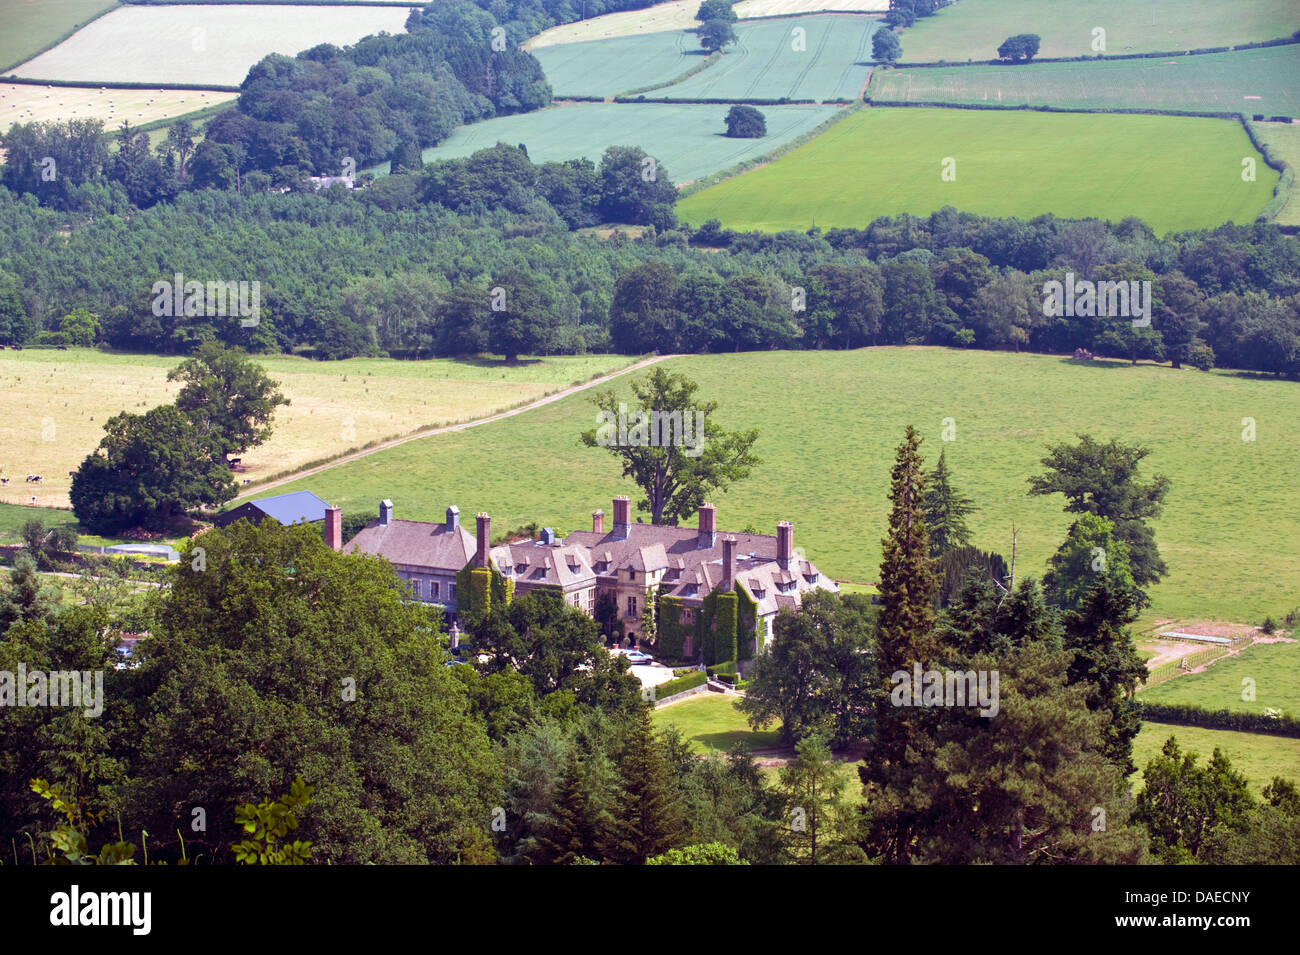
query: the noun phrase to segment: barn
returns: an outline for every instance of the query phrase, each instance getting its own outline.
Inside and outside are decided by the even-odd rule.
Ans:
[[[316,522],[325,520],[325,512],[329,505],[323,500],[309,491],[299,491],[252,500],[215,516],[213,522],[218,527],[225,527],[241,519],[245,519],[258,526],[264,519],[271,518],[284,525],[306,522]]]

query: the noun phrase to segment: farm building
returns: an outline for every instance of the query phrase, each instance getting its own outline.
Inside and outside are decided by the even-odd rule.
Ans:
[[[225,527],[241,519],[246,519],[259,526],[264,519],[271,518],[284,525],[299,523],[324,521],[329,505],[310,491],[299,491],[250,501],[215,516],[213,520],[217,527]]]
[[[613,500],[613,521],[607,531],[603,510],[592,512],[592,529],[561,538],[548,528],[536,539],[490,546],[490,515],[479,513],[473,535],[459,524],[459,509],[453,506],[442,523],[393,520],[392,501],[382,502],[379,517],[342,547],[340,539],[341,511],[327,523],[326,540],[337,549],[385,556],[421,600],[441,604],[453,617],[456,609],[455,575],[468,564],[491,566],[513,583],[516,595],[540,588],[559,590],[568,603],[595,617],[598,599],[613,600],[622,633],[638,639],[648,591],[675,598],[681,609],[681,624],[691,626],[710,593],[743,588],[755,605],[759,630],[765,640],[771,636],[773,621],[781,608],[797,609],[804,593],[816,588],[838,591],[837,586],[794,550],[792,523],[780,521],[776,535],[728,534],[717,530],[715,506],[706,503],[699,508],[697,528],[631,522],[629,498],[621,496]],[[688,636],[684,650],[686,657],[697,651]]]

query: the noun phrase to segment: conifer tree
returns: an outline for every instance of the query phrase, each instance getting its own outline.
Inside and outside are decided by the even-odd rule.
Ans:
[[[623,864],[644,864],[647,859],[682,844],[686,834],[681,805],[679,788],[670,773],[666,759],[654,735],[649,710],[645,709],[632,723],[628,740],[619,766],[622,784],[616,823],[606,843],[605,856]]]
[[[951,482],[951,475],[946,463],[945,452],[941,451],[936,467],[930,476],[925,496],[925,520],[930,543],[930,556],[937,559],[956,548],[969,545],[972,540],[965,518],[977,509],[972,500],[961,495]]]

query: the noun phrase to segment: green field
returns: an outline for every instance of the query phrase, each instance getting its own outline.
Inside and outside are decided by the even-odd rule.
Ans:
[[[1129,779],[1135,790],[1140,788],[1141,776],[1150,760],[1158,755],[1170,735],[1175,736],[1183,753],[1194,752],[1201,755],[1197,765],[1205,766],[1217,745],[1228,757],[1234,768],[1246,776],[1253,792],[1257,794],[1277,775],[1300,783],[1300,740],[1286,737],[1146,722],[1134,742],[1133,757],[1139,772]]]
[[[768,749],[781,747],[779,730],[775,727],[759,731],[751,730],[743,714],[736,709],[736,697],[718,694],[708,694],[695,697],[653,711],[653,721],[658,730],[670,726],[676,727],[691,742],[693,750],[700,753],[726,753],[739,743],[745,743],[751,749]]]
[[[760,465],[749,479],[714,497],[721,529],[773,529],[782,518],[795,522],[795,542],[823,572],[837,579],[875,582],[886,525],[890,468],[905,425],[913,422],[926,440],[921,451],[931,465],[943,447],[960,488],[981,507],[970,522],[976,545],[1009,554],[1011,525],[1018,526],[1017,572],[1039,575],[1071,523],[1059,500],[1027,495],[1027,478],[1040,471],[1046,443],[1071,440],[1079,430],[1150,446],[1142,473],[1167,473],[1174,486],[1154,532],[1172,575],[1152,591],[1154,614],[1254,622],[1297,605],[1295,582],[1300,580],[1300,541],[1294,531],[1300,486],[1279,478],[1278,465],[1300,442],[1294,383],[1119,362],[1072,363],[1050,356],[925,348],[880,348],[846,352],[764,352],[671,359],[663,364],[700,382],[702,398],[719,400],[718,422],[728,428],[758,428]],[[590,526],[590,513],[620,493],[636,494],[611,454],[581,446],[577,434],[596,425],[595,408],[582,396],[573,396],[507,421],[403,445],[286,485],[282,490],[309,489],[348,511],[376,512],[380,499],[393,498],[398,517],[438,521],[450,503],[465,513],[488,511],[499,529],[537,521],[562,533]],[[942,445],[939,432],[943,417],[955,418],[957,441]],[[1242,442],[1240,421],[1245,415],[1257,419],[1257,441]]]
[[[38,3],[27,0],[0,0],[0,24],[4,25],[0,33],[0,72],[9,73],[9,68],[29,58],[101,13],[118,5],[117,0],[42,0]]]
[[[873,100],[912,103],[932,102],[1100,108],[1142,108],[1300,116],[1300,44],[1253,50],[1162,59],[1133,59],[1083,63],[1049,63],[1014,66],[965,66],[877,71],[868,92]]]
[[[558,161],[584,156],[598,163],[605,149],[612,145],[640,146],[659,161],[675,183],[681,184],[756,158],[812,130],[835,115],[840,107],[811,105],[762,107],[767,121],[767,136],[757,139],[737,139],[724,136],[727,105],[586,103],[497,118],[457,128],[445,142],[422,153],[425,162],[466,156],[499,142],[524,143],[533,162]]]
[[[668,83],[702,62],[707,56],[693,31],[681,30],[543,47],[534,51],[557,98],[569,96],[610,96],[660,83]]]
[[[1247,648],[1236,656],[1220,660],[1201,673],[1180,676],[1140,693],[1145,702],[1199,705],[1212,710],[1224,709],[1260,714],[1269,706],[1300,715],[1300,642],[1257,645]],[[1254,700],[1242,700],[1243,691],[1251,685],[1244,680],[1253,680]]]
[[[757,99],[856,99],[871,72],[871,36],[880,24],[876,19],[863,17],[810,16],[735,24],[738,43],[725,49],[725,55],[702,71],[680,83],[646,95],[684,100],[715,99],[746,101]],[[801,49],[796,49],[795,29],[805,30]]]
[[[1269,147],[1272,153],[1295,169],[1300,169],[1300,124],[1296,123],[1286,124],[1280,123],[1258,122],[1252,124],[1258,138]],[[1281,225],[1300,226],[1300,191],[1292,187],[1286,204],[1275,220]]]
[[[1278,175],[1259,160],[1256,182],[1241,182],[1241,157],[1258,155],[1240,124],[1227,120],[1158,116],[903,108],[864,109],[769,164],[703,190],[678,202],[678,217],[697,226],[714,217],[730,228],[767,230],[864,226],[877,217],[907,213],[923,216],[946,206],[984,215],[1030,218],[1042,214],[1118,221],[1130,215],[1142,218],[1158,233],[1253,221],[1270,198]],[[944,159],[954,159],[955,181],[941,181]]]
[[[1226,3],[1222,0],[1101,0],[1060,3],[1037,0],[963,0],[931,17],[921,19],[901,34],[904,62],[987,60],[995,58],[998,45],[1011,34],[1034,33],[1042,38],[1040,57],[1093,56],[1094,28],[1105,29],[1106,53],[1116,54],[1187,50],[1262,41],[1291,35],[1300,25],[1300,10],[1292,0],[1252,0],[1246,3]]]

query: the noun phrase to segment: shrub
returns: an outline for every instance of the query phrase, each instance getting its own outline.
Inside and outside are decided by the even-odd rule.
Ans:
[[[1268,635],[1272,635],[1277,629],[1276,623],[1271,616],[1266,616],[1261,626],[1261,630]]]
[[[707,682],[707,675],[702,671],[694,671],[689,675],[671,680],[654,687],[654,699],[662,700],[668,697],[702,685]]]

